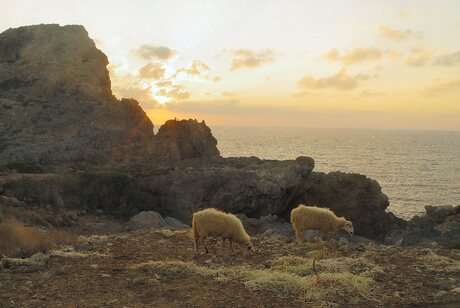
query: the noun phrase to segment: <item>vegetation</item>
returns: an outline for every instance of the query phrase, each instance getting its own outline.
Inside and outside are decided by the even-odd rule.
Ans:
[[[27,227],[16,219],[10,219],[0,223],[0,255],[11,257],[28,257],[38,252],[42,252],[45,253],[55,246],[67,243],[70,241],[70,237],[66,232],[54,230],[50,231],[43,231]]]

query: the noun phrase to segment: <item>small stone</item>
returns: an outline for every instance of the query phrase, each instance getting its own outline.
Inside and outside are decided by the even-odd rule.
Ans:
[[[99,268],[98,264],[91,264],[90,267],[94,269],[98,269]]]
[[[105,212],[101,209],[97,209],[95,212],[96,215],[103,215],[104,213]]]
[[[25,282],[26,285],[31,286],[33,285],[33,282],[29,280]]]
[[[166,244],[169,242],[165,239],[162,239],[158,241],[158,242],[162,244]]]
[[[347,238],[343,237],[342,236],[339,240],[339,243],[343,245],[348,244],[349,242]]]
[[[460,287],[457,287],[453,289],[449,292],[451,292],[455,293],[460,294]]]
[[[102,276],[101,274],[102,278],[109,278],[112,276],[109,274],[102,274]]]
[[[446,291],[442,290],[438,292],[434,295],[437,299],[438,298],[444,297],[447,293]]]
[[[214,261],[211,259],[207,259],[209,260],[205,260],[204,263],[209,264],[210,264]]]
[[[46,262],[49,258],[49,256],[42,253],[36,253],[30,257],[30,260],[35,263],[39,263],[42,264]]]
[[[146,283],[146,279],[143,277],[136,277],[132,280],[132,284],[139,285],[147,284]]]

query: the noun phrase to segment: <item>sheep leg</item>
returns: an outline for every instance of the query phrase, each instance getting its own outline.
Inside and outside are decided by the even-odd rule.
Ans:
[[[229,240],[231,253],[233,253],[234,252],[232,242],[229,238]]]
[[[206,237],[205,239],[204,237],[200,239],[201,244],[204,246],[206,254],[209,254],[209,251],[206,245]]]
[[[298,244],[299,243],[303,242],[303,232],[304,231],[295,229],[295,233]]]
[[[198,253],[198,239],[194,239],[194,245],[195,253]]]

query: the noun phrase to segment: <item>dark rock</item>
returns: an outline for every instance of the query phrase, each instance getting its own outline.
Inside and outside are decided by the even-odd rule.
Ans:
[[[394,230],[390,232],[386,242],[391,243],[400,242],[401,245],[413,245],[423,243],[428,243],[435,242],[449,248],[460,248],[460,219],[460,215],[457,210],[458,207],[446,206],[441,206],[437,207],[431,206],[425,206],[426,214],[421,216],[414,216],[408,223],[407,228]]]
[[[250,217],[259,217],[271,214],[279,215],[293,206],[299,191],[303,191],[307,178],[313,167],[312,160],[264,161],[248,162],[243,159],[242,164],[236,168],[226,164],[226,160],[209,164],[205,167],[184,166],[166,174],[148,177],[143,180],[148,190],[161,191],[159,212],[166,216],[173,216],[187,223],[191,223],[192,213],[202,208],[215,207],[233,213],[242,213]]]

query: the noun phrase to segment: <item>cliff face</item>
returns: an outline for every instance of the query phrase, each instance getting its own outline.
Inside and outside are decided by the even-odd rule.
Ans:
[[[83,98],[109,99],[113,98],[110,79],[106,67],[109,63],[105,54],[96,48],[94,41],[89,38],[87,32],[83,26],[73,25],[60,27],[58,24],[30,26],[7,30],[0,35],[0,90],[41,98],[50,98],[60,96],[78,96]]]
[[[0,164],[13,161],[22,161],[49,165],[58,164],[95,164],[114,163],[163,159],[175,160],[213,155],[218,155],[215,141],[206,125],[194,125],[193,121],[184,121],[184,125],[163,128],[159,138],[155,138],[152,123],[135,99],[116,100],[112,94],[109,74],[107,68],[108,60],[104,53],[97,49],[94,42],[82,26],[37,25],[10,29],[0,34]]]

